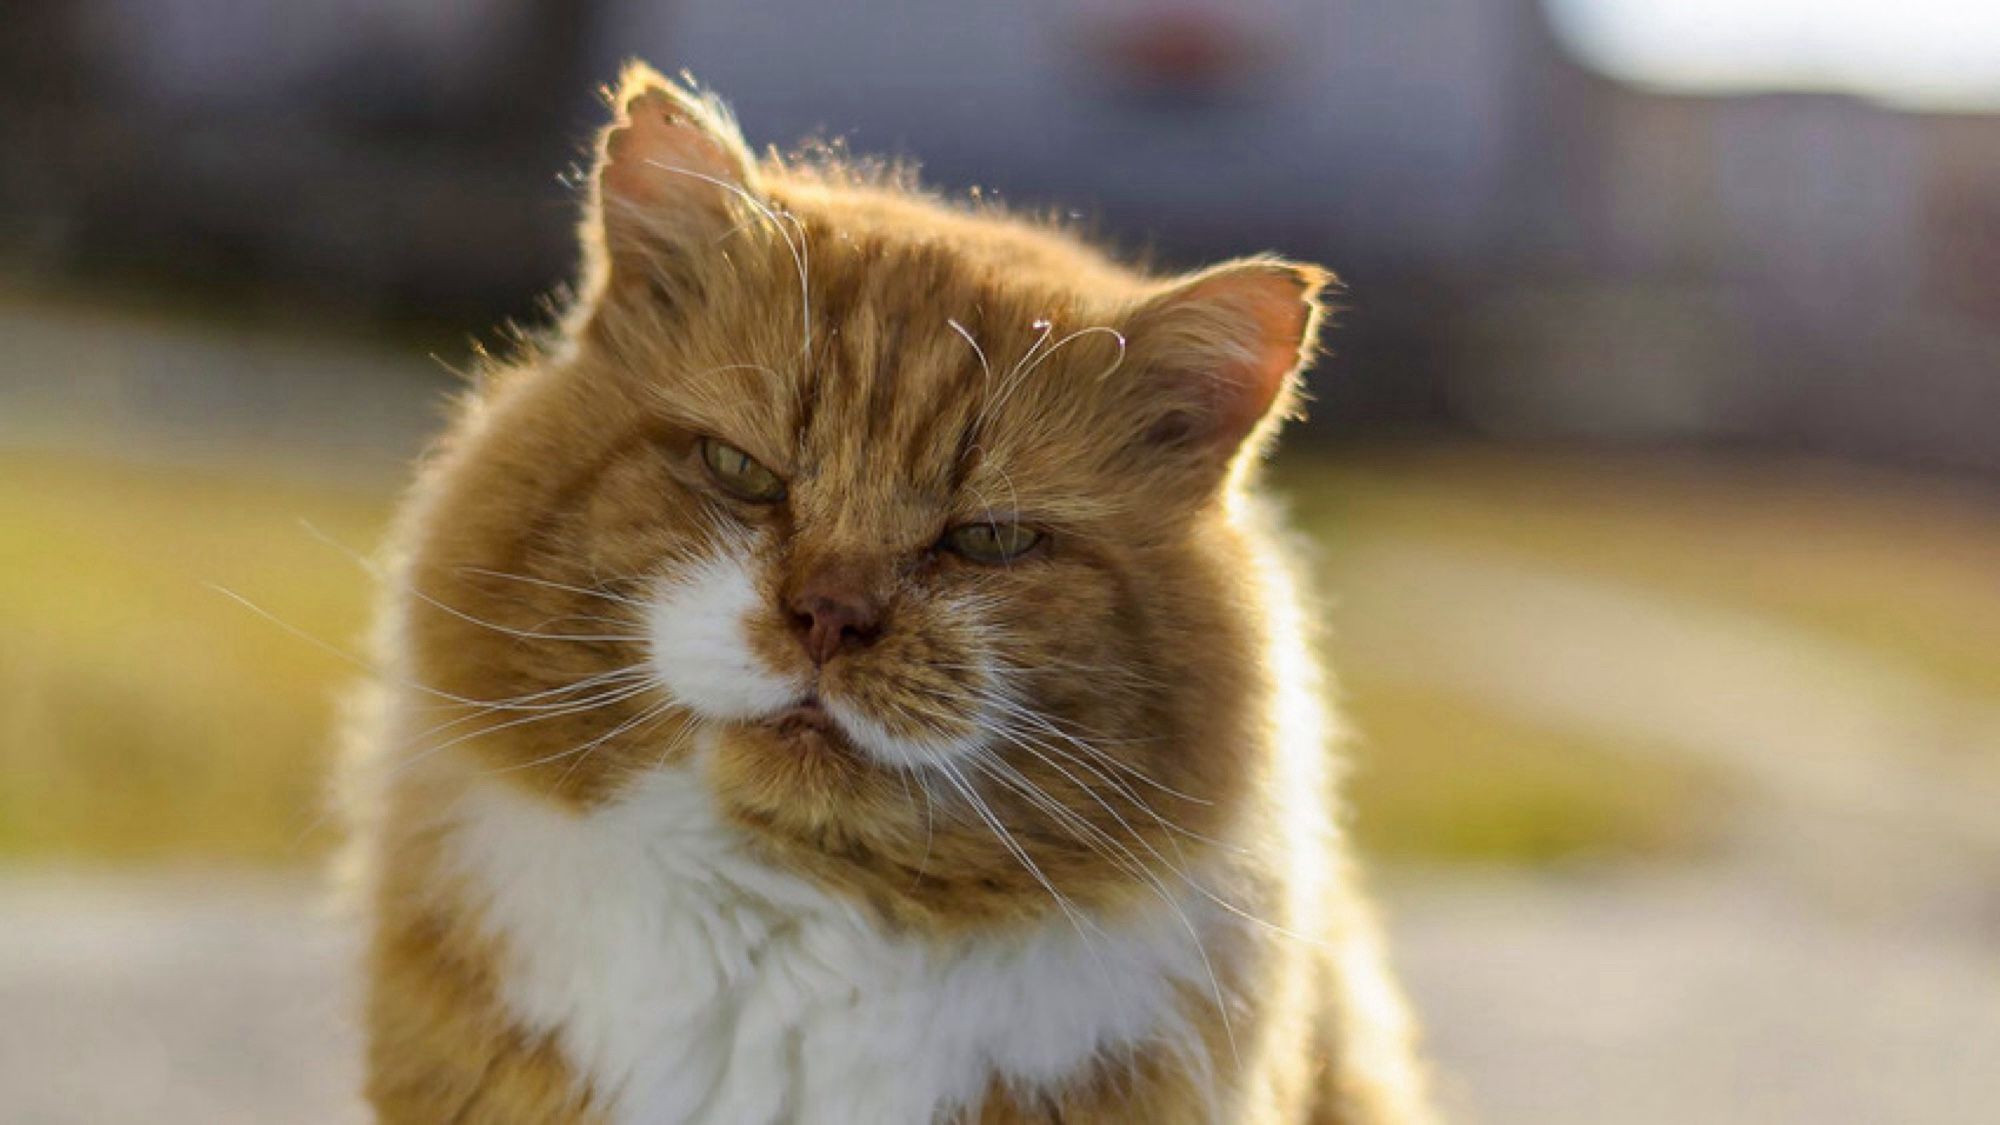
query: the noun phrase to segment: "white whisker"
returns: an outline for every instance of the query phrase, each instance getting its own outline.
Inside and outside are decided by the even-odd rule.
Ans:
[[[974,352],[981,366],[984,385],[990,386],[992,379],[992,372],[986,353],[967,328],[955,319],[948,318],[946,322],[951,329],[964,339]]]
[[[455,568],[461,573],[472,574],[570,592],[586,596],[595,597],[637,608],[645,608],[647,604],[640,600],[615,594],[602,589],[595,589],[558,582],[540,578],[471,566],[463,566]],[[637,579],[613,579],[612,581],[640,581]]]
[[[1051,897],[1058,908],[1068,919],[1087,948],[1092,948],[1083,927],[1088,924],[1097,929],[1053,884],[983,799],[979,797],[971,783],[948,762],[941,760],[935,763],[944,777],[994,833],[1001,843]]]
[[[501,774],[520,771],[551,763],[576,754],[588,754],[611,739],[632,729],[640,724],[661,718],[676,708],[675,701],[668,699],[649,707],[586,743],[563,751],[541,756],[522,762],[514,763],[488,771],[489,774]],[[569,775],[567,770],[558,780],[558,784]]]
[[[648,166],[694,178],[730,192],[764,218],[784,241],[791,254],[798,272],[800,289],[802,332],[801,357],[810,355],[812,342],[807,238],[802,224],[788,212],[781,213],[794,224],[800,238],[796,242],[773,209],[742,186],[698,171],[653,160],[645,160]]]

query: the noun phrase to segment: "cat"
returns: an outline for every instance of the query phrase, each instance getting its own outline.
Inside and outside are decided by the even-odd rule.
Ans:
[[[383,1122],[1410,1123],[1430,1120],[1410,1025],[1338,828],[1331,723],[1278,527],[1254,488],[1255,472],[1315,350],[1328,273],[1273,257],[1250,257],[1182,277],[1156,278],[1119,265],[1058,226],[924,193],[909,175],[827,155],[755,157],[720,101],[634,63],[621,76],[588,183],[581,280],[558,326],[482,376],[423,465],[393,536],[377,676],[344,770],[354,859],[369,918],[366,1094]]]

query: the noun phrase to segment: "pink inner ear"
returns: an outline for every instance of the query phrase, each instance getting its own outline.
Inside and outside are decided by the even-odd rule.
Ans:
[[[1216,430],[1229,443],[1240,441],[1268,414],[1284,387],[1287,376],[1299,365],[1310,314],[1305,282],[1288,269],[1233,270],[1196,284],[1181,295],[1180,302],[1205,305],[1236,322],[1229,340],[1217,349],[1220,360],[1217,367]]]
[[[605,160],[601,175],[605,195],[632,204],[700,203],[710,205],[725,202],[729,185],[740,186],[746,172],[733,153],[666,93],[652,89],[630,100],[625,107],[626,123],[614,129],[606,139]]]

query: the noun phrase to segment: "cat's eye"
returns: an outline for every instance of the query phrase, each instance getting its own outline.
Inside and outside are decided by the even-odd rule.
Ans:
[[[944,545],[953,552],[973,562],[988,564],[1007,563],[1022,556],[1039,544],[1044,537],[1041,532],[1016,522],[987,521],[962,525],[952,529],[944,536]]]
[[[784,481],[768,468],[737,447],[713,438],[703,438],[700,443],[701,458],[715,480],[729,494],[741,500],[757,503],[772,503],[783,499],[787,493]]]

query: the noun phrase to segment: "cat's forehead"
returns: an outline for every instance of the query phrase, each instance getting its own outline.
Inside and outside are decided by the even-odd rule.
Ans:
[[[845,337],[848,357],[872,358],[869,351],[901,345],[923,353],[949,352],[955,362],[986,352],[989,365],[1002,364],[1049,324],[1087,315],[1092,295],[1072,277],[1049,268],[1047,263],[1012,250],[1012,244],[840,230],[810,242],[815,256],[805,265],[806,291],[812,317],[832,337]]]
[[[888,523],[944,505],[990,510],[1019,506],[1037,486],[1050,444],[1065,440],[1088,410],[1094,379],[1122,355],[1123,339],[1109,325],[1117,294],[1091,293],[1010,242],[916,237],[907,233],[807,224],[803,262],[783,248],[758,274],[760,300],[737,302],[687,364],[711,431],[757,438],[752,450],[795,478],[797,503],[829,519],[843,508]]]
[[[948,323],[927,324],[915,319],[855,317],[799,374],[798,403],[792,435],[800,477],[823,496],[868,501],[868,507],[891,511],[940,499],[956,486],[983,451],[973,448],[992,419],[985,416],[994,403],[979,353]]]
[[[1048,286],[1012,282],[975,257],[935,244],[898,245],[847,241],[844,254],[824,255],[811,271],[809,321],[814,336],[794,367],[798,406],[795,432],[798,451],[814,473],[864,487],[878,481],[934,490],[1006,444],[1010,404],[1028,384],[1051,377],[1048,348],[1061,321],[1077,322],[1082,315],[1076,298]]]

